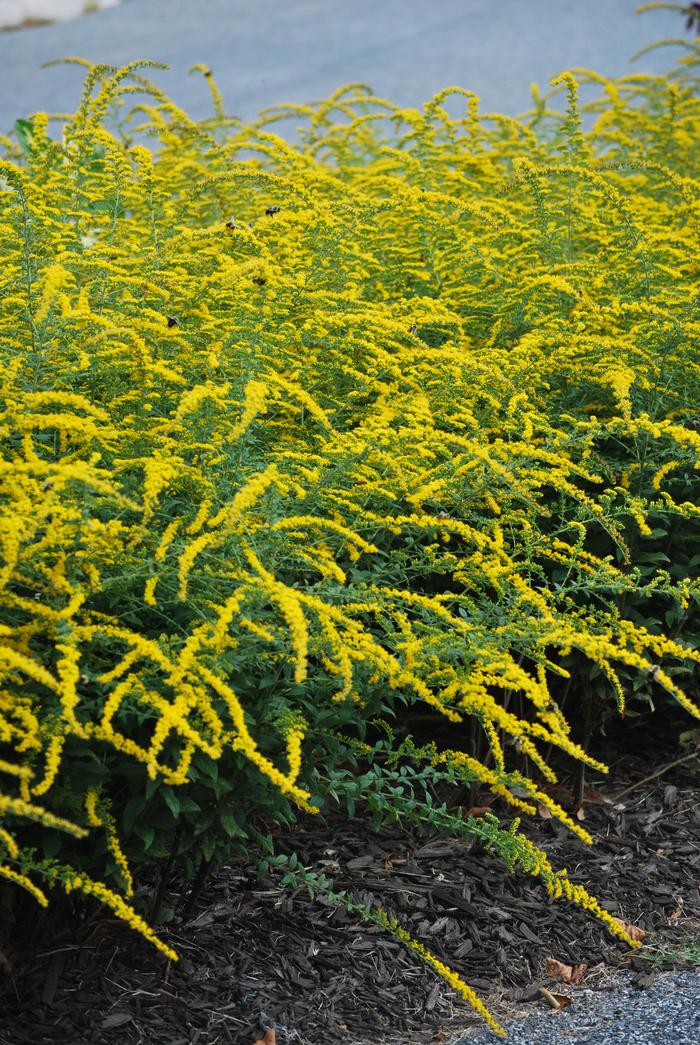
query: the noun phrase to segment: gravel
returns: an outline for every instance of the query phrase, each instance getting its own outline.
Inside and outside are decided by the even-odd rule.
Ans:
[[[645,991],[630,985],[604,991],[576,990],[573,1003],[563,1011],[539,1008],[535,1014],[507,1023],[508,1045],[698,1045],[700,1041],[700,972],[676,972],[662,975]],[[489,1031],[478,1031],[455,1040],[452,1045],[493,1045],[502,1040]]]

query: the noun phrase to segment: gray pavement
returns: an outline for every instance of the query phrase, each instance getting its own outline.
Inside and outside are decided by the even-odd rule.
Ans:
[[[533,1015],[507,1023],[507,1045],[700,1045],[700,974],[693,972],[676,972],[661,975],[652,987],[644,991],[632,986],[619,986],[609,991],[589,991],[578,989],[571,992],[575,1000],[567,1009],[560,1011],[539,1007]],[[489,1031],[477,1032],[454,1040],[453,1045],[495,1045],[503,1040]]]
[[[64,23],[0,34],[0,132],[9,129],[16,118],[41,109],[56,112],[73,110],[79,97],[82,71],[75,67],[39,68],[43,62],[70,54],[116,65],[139,57],[167,62],[172,70],[153,77],[196,119],[210,113],[209,96],[201,77],[187,77],[188,67],[199,61],[211,66],[220,84],[228,112],[248,120],[264,106],[322,98],[349,81],[369,82],[377,93],[405,105],[419,106],[444,85],[458,84],[475,91],[483,98],[482,110],[516,114],[529,108],[531,81],[545,87],[549,78],[569,66],[587,66],[611,76],[637,71],[664,73],[676,59],[674,51],[657,51],[631,66],[628,59],[636,50],[661,37],[683,36],[683,19],[672,11],[635,15],[636,0],[124,0],[123,6]]]

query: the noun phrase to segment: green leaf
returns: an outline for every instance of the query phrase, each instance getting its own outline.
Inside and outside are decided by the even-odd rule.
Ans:
[[[122,818],[122,822],[125,833],[130,833],[133,829],[136,822],[143,812],[146,806],[146,801],[141,795],[135,795],[127,803],[124,810]]]
[[[180,788],[180,793],[178,793],[178,799],[181,814],[200,814],[202,808],[200,804],[187,794],[183,793]]]
[[[14,126],[15,134],[22,150],[26,154],[30,154],[32,147],[32,143],[34,132],[34,127],[31,121],[26,119],[16,119]]]
[[[153,827],[146,823],[138,823],[134,828],[134,834],[141,840],[145,852],[148,852],[154,840],[155,835],[155,831]]]
[[[233,811],[230,807],[224,806],[219,810],[219,819],[224,831],[229,838],[237,837],[243,833],[240,825],[237,820]]]
[[[181,810],[180,797],[172,787],[164,787],[162,790],[162,795],[166,804],[170,810],[174,818],[177,818]]]
[[[216,849],[216,840],[211,835],[203,839],[200,846],[201,852],[205,860],[210,861],[212,860]]]

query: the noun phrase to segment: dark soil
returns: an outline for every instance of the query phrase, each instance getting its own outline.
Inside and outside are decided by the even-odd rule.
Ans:
[[[253,863],[240,859],[211,876],[188,922],[174,920],[162,933],[181,954],[181,962],[171,966],[111,919],[94,922],[86,940],[47,947],[30,963],[19,961],[0,983],[0,1045],[112,1045],[213,1045],[232,1042],[250,1045],[267,1026],[276,1028],[278,1044],[322,1045],[445,1041],[479,1021],[443,982],[392,938],[333,904],[310,900],[305,891],[282,889],[273,877],[257,883]],[[278,851],[296,851],[303,865],[325,873],[365,902],[382,906],[486,997],[516,1004],[537,994],[546,957],[589,966],[582,988],[598,985],[621,968],[637,970],[640,988],[647,985],[654,969],[683,961],[690,941],[700,942],[700,760],[687,761],[615,801],[620,792],[684,753],[675,744],[652,737],[648,726],[628,730],[627,751],[607,778],[596,777],[587,783],[584,816],[596,844],[589,849],[553,820],[539,818],[527,828],[557,866],[567,866],[572,879],[584,883],[614,915],[647,931],[656,965],[610,937],[600,923],[577,908],[550,901],[535,879],[506,873],[498,859],[474,846],[444,838],[425,839],[393,827],[376,834],[366,822],[307,818],[293,833],[276,836]],[[180,897],[171,894],[165,901],[175,907]]]

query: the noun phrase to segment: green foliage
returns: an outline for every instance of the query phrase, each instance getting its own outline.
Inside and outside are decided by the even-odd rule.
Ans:
[[[563,114],[539,96],[527,118],[481,117],[474,95],[451,87],[417,110],[402,110],[355,84],[315,107],[279,109],[247,127],[225,117],[212,79],[215,117],[196,125],[145,78],[142,62],[117,70],[89,65],[81,105],[54,139],[45,113],[19,122],[0,162],[0,780],[0,874],[46,904],[45,886],[97,896],[170,955],[128,901],[139,864],[179,864],[191,878],[234,851],[260,845],[268,867],[277,866],[267,829],[339,804],[350,817],[361,804],[373,817],[480,839],[513,866],[539,876],[551,895],[580,902],[624,939],[624,930],[515,829],[504,832],[493,817],[460,819],[434,789],[478,783],[526,815],[542,803],[587,842],[587,832],[548,796],[550,750],[598,765],[570,735],[577,704],[590,704],[599,716],[642,708],[663,693],[696,717],[700,591],[697,576],[700,367],[697,362],[700,109],[692,61],[674,77],[612,81],[581,73],[599,94],[582,110],[571,73],[553,80],[553,95],[566,94]],[[450,726],[450,743],[413,743],[404,723],[421,712]],[[272,133],[275,123],[303,120],[297,146]],[[436,968],[440,965],[382,913],[381,923]]]

